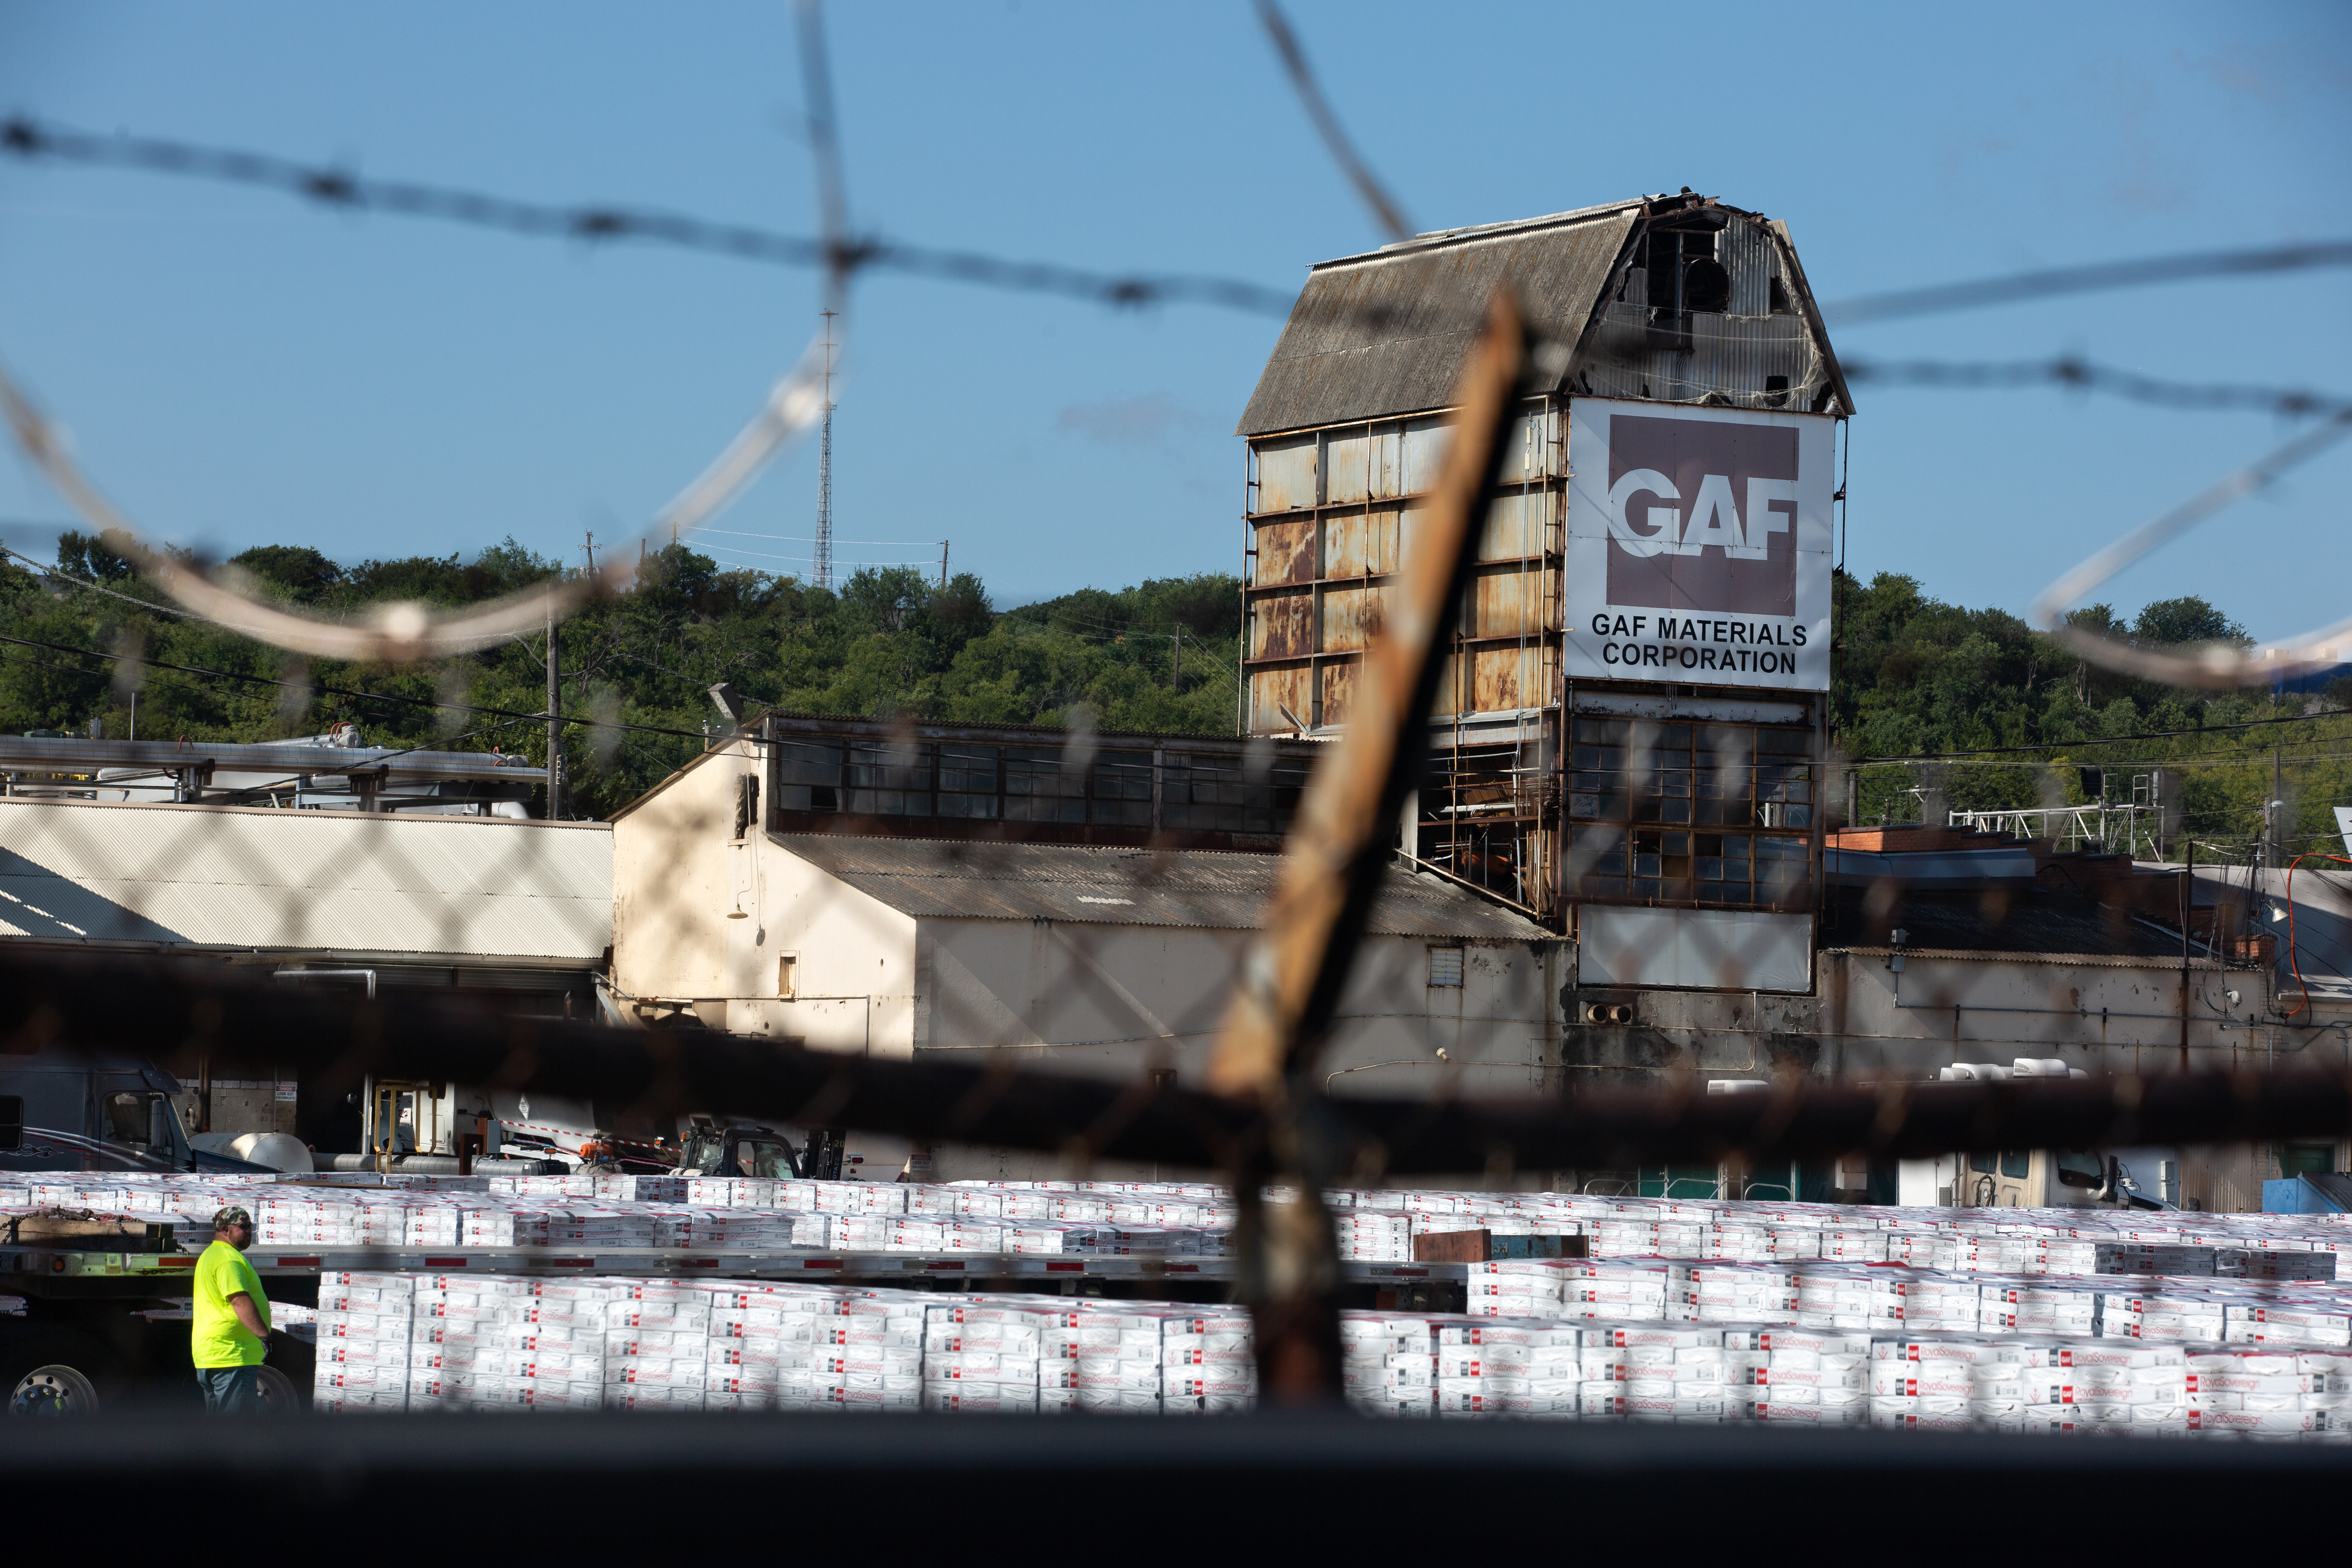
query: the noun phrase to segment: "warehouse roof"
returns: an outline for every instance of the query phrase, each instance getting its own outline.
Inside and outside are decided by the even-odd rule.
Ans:
[[[1533,218],[1429,233],[1370,253],[1322,262],[1314,267],[1234,432],[1245,437],[1433,410],[1450,405],[1458,371],[1497,284],[1514,285],[1532,335],[1557,354],[1525,387],[1531,393],[1566,388],[1577,367],[1574,351],[1586,342],[1644,223],[1763,219],[1685,194],[1635,199]],[[1791,248],[1787,283],[1795,308],[1802,312],[1844,408],[1853,406]]]
[[[807,834],[772,834],[772,841],[893,908],[916,917],[1003,919],[1245,930],[1257,928],[1280,872],[1280,856],[1235,852],[872,838]],[[1497,904],[1437,876],[1389,868],[1366,928],[1379,934],[1502,940],[1554,940],[1552,933]]]
[[[595,964],[611,940],[612,840],[608,826],[482,818],[9,799],[0,800],[0,937],[189,950],[358,953]]]

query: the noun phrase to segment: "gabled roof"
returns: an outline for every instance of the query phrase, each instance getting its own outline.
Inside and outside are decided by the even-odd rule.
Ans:
[[[1235,852],[872,838],[811,834],[770,834],[771,841],[895,909],[918,918],[1046,919],[1077,923],[1239,930],[1258,929],[1280,872],[1280,856]],[[1554,941],[1559,938],[1529,920],[1443,879],[1391,867],[1367,924],[1370,932],[1436,938]]]
[[[613,839],[605,824],[175,805],[0,799],[0,936],[72,944],[126,945],[160,950],[411,955],[459,963],[468,960],[594,965],[611,940]]]
[[[1234,433],[1245,437],[1440,409],[1450,405],[1457,373],[1496,285],[1513,283],[1533,335],[1559,354],[1522,387],[1529,393],[1564,390],[1643,224],[1701,212],[1769,227],[1786,256],[1786,282],[1844,408],[1853,406],[1784,229],[1748,214],[1686,194],[1631,200],[1517,221],[1433,232],[1372,252],[1323,262],[1314,267]]]

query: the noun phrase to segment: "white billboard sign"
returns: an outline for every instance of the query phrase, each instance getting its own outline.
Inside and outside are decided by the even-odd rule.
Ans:
[[[1830,416],[1578,398],[1570,404],[1570,497],[1565,546],[1565,676],[1572,680],[1654,681],[1725,686],[1826,691],[1830,685],[1834,422]]]

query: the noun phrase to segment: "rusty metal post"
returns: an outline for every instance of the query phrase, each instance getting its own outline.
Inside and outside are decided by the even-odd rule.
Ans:
[[[1253,1310],[1262,1398],[1272,1406],[1337,1402],[1340,1395],[1338,1250],[1321,1192],[1337,1176],[1349,1140],[1324,1101],[1313,1069],[1391,848],[1398,816],[1425,754],[1429,716],[1501,459],[1525,353],[1524,328],[1515,301],[1498,290],[1455,390],[1457,418],[1438,485],[1419,525],[1381,638],[1369,652],[1343,739],[1318,766],[1302,800],[1262,933],[1251,948],[1210,1066],[1209,1087],[1263,1107],[1263,1134],[1235,1164],[1241,1295]],[[1265,1202],[1268,1183],[1291,1188],[1290,1202]]]

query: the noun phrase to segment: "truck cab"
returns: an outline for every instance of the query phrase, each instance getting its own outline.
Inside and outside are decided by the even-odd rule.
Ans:
[[[120,1052],[47,1048],[29,1057],[0,1058],[0,1170],[123,1170],[259,1169],[245,1162],[193,1152],[170,1096],[181,1091],[177,1081],[142,1058]]]
[[[1958,1156],[1957,1176],[1950,1201],[1958,1207],[2051,1207],[2099,1206],[2154,1209],[2174,1207],[2140,1190],[2116,1157],[2095,1150],[2034,1150],[1969,1154]]]
[[[673,1174],[704,1176],[800,1178],[809,1174],[801,1154],[784,1135],[765,1125],[721,1124],[698,1116],[690,1124],[685,1138],[681,1162]]]

